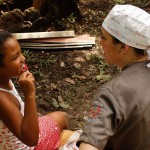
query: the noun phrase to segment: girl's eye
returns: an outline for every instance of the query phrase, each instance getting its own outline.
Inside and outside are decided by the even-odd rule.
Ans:
[[[16,54],[12,59],[12,61],[17,59],[18,58],[22,56],[22,53],[20,52]]]
[[[17,55],[13,57],[12,60],[12,61],[17,59],[19,55]]]

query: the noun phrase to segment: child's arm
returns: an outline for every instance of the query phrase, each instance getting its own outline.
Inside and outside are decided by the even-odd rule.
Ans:
[[[24,140],[30,141],[30,140],[35,139],[36,143],[38,142],[39,132],[38,118],[37,113],[36,105],[35,100],[35,91],[34,80],[35,82],[33,75],[28,71],[23,73],[22,74],[20,77],[19,81],[18,81],[22,91],[24,93],[25,99],[25,104],[24,117],[22,123],[22,133],[24,137]],[[30,133],[29,131],[30,129]],[[29,138],[30,136],[30,139]]]
[[[11,94],[7,94],[7,97],[5,92],[0,98],[0,109],[0,116],[2,120],[10,130],[11,131],[12,131],[14,135],[18,137],[18,139],[22,141],[24,143],[29,146],[35,146],[38,142],[39,132],[38,119],[36,107],[35,98],[35,94],[34,79],[33,75],[29,72],[23,72],[21,76],[20,75],[19,83],[22,90],[24,94],[25,98],[25,106],[24,115],[23,117],[19,110],[17,105],[16,100]]]

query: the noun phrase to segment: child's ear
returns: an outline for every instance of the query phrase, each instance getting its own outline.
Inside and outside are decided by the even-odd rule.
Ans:
[[[130,46],[122,43],[120,48],[120,52],[125,53],[127,52]]]

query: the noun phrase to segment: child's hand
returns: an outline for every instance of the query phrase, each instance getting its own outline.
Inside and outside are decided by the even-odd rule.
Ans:
[[[33,74],[28,71],[24,71],[26,72],[23,72],[19,78],[18,82],[22,91],[24,94],[24,95],[26,98],[29,97],[35,96],[35,85],[34,84],[35,80]]]

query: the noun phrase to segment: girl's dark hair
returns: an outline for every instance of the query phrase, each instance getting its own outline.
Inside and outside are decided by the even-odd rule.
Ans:
[[[10,34],[9,32],[4,30],[0,30],[0,66],[3,66],[3,61],[5,50],[4,46],[4,42],[9,38],[12,38],[11,32]]]
[[[145,51],[142,49],[135,48],[133,47],[134,50],[136,54],[141,55],[145,56],[143,55],[145,55]],[[113,36],[113,41],[115,44],[119,43],[123,43],[121,41],[114,37]]]

